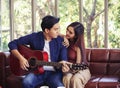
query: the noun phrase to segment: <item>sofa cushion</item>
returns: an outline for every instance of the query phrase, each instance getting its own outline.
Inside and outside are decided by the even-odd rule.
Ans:
[[[119,77],[115,76],[105,76],[103,77],[99,80],[98,86],[100,86],[97,88],[116,88],[116,85],[120,84],[118,83]]]
[[[85,88],[98,88],[98,84],[100,79],[101,79],[102,76],[100,75],[95,75],[91,77],[91,78],[85,86]]]

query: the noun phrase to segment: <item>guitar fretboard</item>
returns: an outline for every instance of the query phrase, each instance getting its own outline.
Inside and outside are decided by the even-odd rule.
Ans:
[[[62,64],[60,63],[55,62],[51,62],[39,61],[37,59],[37,63],[35,63],[39,66],[52,66],[61,68],[62,66]]]
[[[55,62],[51,62],[41,61],[34,58],[31,58],[29,61],[30,66],[33,68],[37,66],[53,66],[57,68],[58,69],[62,67],[62,63]],[[88,66],[84,64],[71,64],[73,65],[67,64],[70,68],[70,69],[79,70],[83,70],[87,68]]]
[[[29,61],[29,63],[31,67],[42,66],[53,66],[59,68],[63,67],[62,66],[62,64],[60,63],[55,62],[51,62],[41,61],[34,58],[31,58]]]

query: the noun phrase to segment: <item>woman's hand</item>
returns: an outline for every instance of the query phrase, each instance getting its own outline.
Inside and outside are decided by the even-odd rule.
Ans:
[[[67,47],[69,46],[69,42],[67,38],[65,37],[64,36],[64,40],[62,44]]]

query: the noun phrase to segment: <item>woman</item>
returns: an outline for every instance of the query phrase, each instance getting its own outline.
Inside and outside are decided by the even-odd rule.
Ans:
[[[66,36],[65,36],[68,40],[69,41],[68,52],[68,61],[72,63],[78,63],[80,64],[84,62],[85,63],[86,63],[85,60],[86,59],[85,56],[86,56],[85,54],[84,39],[84,28],[82,24],[78,22],[74,22],[69,25],[68,26],[66,32]],[[63,78],[63,82],[65,86],[65,88],[84,88],[85,84],[87,83],[91,76],[89,69],[88,68],[86,69],[80,70],[76,72],[71,70],[68,72],[64,74]]]

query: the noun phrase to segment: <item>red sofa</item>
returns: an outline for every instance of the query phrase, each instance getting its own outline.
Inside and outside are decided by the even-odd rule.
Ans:
[[[91,79],[88,82],[85,86],[85,88],[117,88],[117,85],[120,85],[120,49],[86,49],[86,55],[90,70],[90,71],[92,75]],[[9,61],[9,53],[7,52],[8,53],[2,52],[0,52],[0,84],[2,87],[3,88],[22,88],[22,83],[21,85],[22,78],[20,77],[15,76],[10,70]]]

